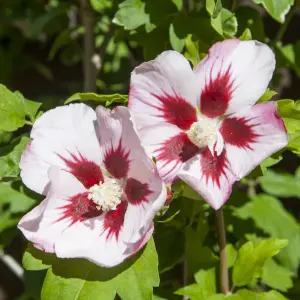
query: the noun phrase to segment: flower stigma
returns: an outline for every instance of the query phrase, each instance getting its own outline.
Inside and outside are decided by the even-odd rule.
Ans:
[[[218,121],[206,118],[200,117],[202,118],[198,118],[198,121],[194,122],[186,133],[191,141],[200,148],[207,146],[210,150],[212,154],[216,151],[218,156],[222,152],[224,144],[221,136],[218,130]]]
[[[115,210],[117,206],[121,203],[122,188],[116,179],[110,178],[105,178],[105,182],[97,184],[93,186],[89,189],[88,199],[92,200],[97,206],[97,209],[105,211]]]

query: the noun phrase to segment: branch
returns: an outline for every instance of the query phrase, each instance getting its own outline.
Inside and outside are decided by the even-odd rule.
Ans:
[[[93,60],[95,53],[95,39],[94,30],[95,18],[93,10],[90,4],[89,0],[80,0],[81,8],[82,23],[83,23],[85,29],[84,40],[84,55],[83,59],[84,79],[84,92],[96,92],[96,82],[97,72],[95,64]]]
[[[10,255],[9,254],[5,254],[3,250],[1,248],[0,253],[0,259],[19,279],[23,280],[24,278],[24,270],[20,264]]]
[[[215,212],[216,216],[216,220],[218,237],[218,242],[220,250],[220,282],[221,292],[225,294],[226,295],[230,293],[229,285],[228,270],[227,266],[226,245],[226,235],[224,219],[223,212],[222,208],[221,208]]]

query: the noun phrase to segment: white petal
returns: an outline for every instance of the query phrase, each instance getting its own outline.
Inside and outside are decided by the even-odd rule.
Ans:
[[[198,78],[198,85],[201,92],[200,97],[200,109],[203,114],[209,117],[214,118],[226,114],[237,112],[244,107],[253,105],[266,90],[275,68],[275,56],[271,49],[266,45],[256,41],[240,41],[235,39],[216,43],[210,50],[208,55],[200,62],[195,71]]]
[[[207,202],[216,210],[220,208],[227,200],[231,194],[232,186],[236,178],[231,172],[226,156],[226,151],[224,150],[221,155],[212,157],[209,149],[206,148],[199,154],[185,163],[179,171],[177,175],[197,192]]]
[[[35,123],[31,132],[31,137],[33,140],[28,146],[22,156],[20,164],[22,180],[29,188],[41,194],[46,193],[49,180],[47,173],[51,166],[57,166],[63,169],[68,169],[62,157],[71,161],[73,155],[79,158],[80,156],[87,160],[95,162],[99,167],[101,160],[101,153],[95,132],[93,123],[96,118],[95,112],[89,106],[82,104],[71,104],[70,106],[58,107],[43,114]]]
[[[67,172],[61,171],[55,167],[50,170],[51,187],[47,199],[21,219],[18,226],[28,240],[32,242],[35,247],[47,252],[55,252],[58,257],[65,258],[85,258],[101,266],[107,267],[111,267],[120,263],[140,249],[150,237],[149,233],[153,225],[149,224],[148,229],[144,234],[139,235],[140,239],[125,241],[128,236],[126,224],[121,224],[121,228],[117,239],[114,234],[109,234],[110,230],[106,225],[105,220],[108,213],[103,213],[95,209],[97,216],[86,215],[92,211],[87,209],[87,203],[73,202],[74,206],[70,208],[66,209],[66,205],[70,205],[70,198],[74,198],[78,194],[83,195],[87,194],[86,190],[83,186],[74,176]]]
[[[134,195],[129,199],[129,204],[125,215],[124,226],[124,234],[127,235],[126,240],[131,242],[139,240],[148,230],[156,213],[161,209],[166,199],[166,188],[158,173],[157,169],[153,161],[146,153],[134,129],[132,121],[130,119],[130,114],[128,109],[124,107],[119,107],[111,111],[107,110],[102,107],[97,107],[98,125],[97,131],[99,135],[100,145],[108,149],[107,153],[113,157],[112,162],[118,162],[115,168],[110,165],[108,169],[113,171],[111,175],[117,178],[124,178],[124,189],[128,188],[128,195]],[[121,140],[122,150],[116,158],[111,150],[111,144],[116,150]],[[128,164],[128,168],[122,172],[122,167],[127,166],[127,163],[122,163],[121,156]],[[103,165],[107,165],[105,157]]]
[[[188,129],[191,124],[196,120],[196,112],[195,108],[197,104],[197,86],[195,86],[195,76],[187,60],[180,54],[174,51],[165,51],[154,60],[144,63],[139,66],[132,72],[129,96],[129,107],[132,113],[138,122],[137,127],[139,128],[159,122],[166,122],[177,126],[182,129]]]
[[[69,203],[67,199],[77,194],[86,192],[86,190],[80,182],[72,175],[66,172],[62,171],[59,172],[56,168],[51,168],[48,176],[56,178],[56,182],[60,184],[59,190],[56,185],[52,186],[47,197],[43,202],[28,213],[19,221],[18,227],[27,239],[33,243],[36,247],[46,252],[55,252],[55,241],[70,224],[73,221],[69,218],[62,218],[61,220],[63,210],[61,208]]]
[[[286,146],[288,142],[288,136],[282,119],[277,113],[277,105],[273,102],[269,102],[265,103],[260,103],[250,108],[245,109],[225,119],[221,125],[220,131],[223,136],[230,166],[233,172],[239,179],[245,176],[265,159]]]
[[[149,156],[155,158],[157,167],[160,175],[166,183],[170,184],[175,180],[177,172],[180,168],[183,162],[188,160],[199,151],[198,147],[193,144],[189,139],[186,134],[172,124],[159,123],[153,126],[149,126],[145,127],[139,131],[139,135],[142,141],[143,145],[146,149]]]

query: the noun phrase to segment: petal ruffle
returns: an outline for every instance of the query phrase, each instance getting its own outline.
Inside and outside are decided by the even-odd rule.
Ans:
[[[22,156],[20,164],[22,180],[26,186],[42,195],[46,193],[49,181],[47,172],[51,166],[57,166],[74,174],[88,188],[102,179],[102,174],[99,167],[101,160],[101,153],[94,127],[94,122],[96,115],[93,109],[84,104],[71,104],[70,106],[58,107],[43,114],[35,123],[31,132],[31,138],[33,139],[27,147]]]
[[[153,60],[140,65],[132,72],[128,106],[137,122],[137,127],[140,128],[160,122],[166,122],[177,126],[183,130],[187,130],[196,119],[197,91],[197,86],[195,86],[195,76],[187,60],[180,54],[174,51],[166,51]]]
[[[197,192],[206,201],[216,210],[220,208],[227,200],[231,194],[232,184],[236,181],[236,177],[232,173],[227,158],[225,149],[218,157],[215,153],[214,157],[206,146],[201,153],[183,164],[177,175]]]
[[[265,103],[260,103],[250,108],[245,109],[225,119],[220,126],[220,132],[223,137],[230,167],[235,175],[240,179],[245,176],[265,159],[286,146],[288,142],[288,136],[282,119],[277,112],[277,105],[273,102],[269,102]]]
[[[209,51],[208,55],[202,60],[195,70],[197,78],[198,85],[201,92],[200,97],[200,110],[206,117],[215,118],[224,115],[237,112],[244,107],[253,105],[266,90],[275,68],[275,56],[271,49],[266,45],[256,41],[239,41],[237,38],[216,43]]]

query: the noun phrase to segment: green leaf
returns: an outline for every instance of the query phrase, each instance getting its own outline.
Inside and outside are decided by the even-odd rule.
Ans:
[[[24,136],[14,141],[10,144],[0,148],[0,178],[3,177],[16,177],[18,176],[20,171],[19,166],[20,159],[23,152],[26,146],[30,140],[28,137]]]
[[[206,9],[211,17],[214,18],[216,18],[221,11],[222,9],[222,1],[220,0],[206,0]]]
[[[10,205],[9,206],[8,210],[13,214],[26,212],[34,205],[36,201],[23,193],[15,189],[11,186],[10,185],[5,183],[1,183],[0,186],[0,205],[6,204]]]
[[[182,295],[190,298],[190,300],[205,300],[202,293],[203,290],[201,286],[197,284],[192,284],[179,289],[175,292],[175,294]]]
[[[258,103],[269,101],[274,95],[279,94],[275,91],[271,90],[268,88],[265,93],[261,96],[257,102]]]
[[[223,27],[222,18],[222,14],[220,13],[216,18],[212,18],[211,16],[211,27],[221,36],[223,36]]]
[[[179,289],[175,293],[179,295],[187,296],[191,298],[191,300],[206,300],[211,296],[215,295],[216,293],[216,279],[215,270],[213,267],[212,269],[206,270],[201,270],[195,274],[195,279],[197,283],[198,284],[195,284],[189,285]]]
[[[273,238],[281,238],[288,239],[289,243],[279,254],[278,258],[283,265],[293,271],[297,269],[300,257],[300,228],[293,216],[286,211],[279,200],[271,196],[263,194],[259,194],[251,199],[251,201],[241,207],[236,209],[234,213],[238,218],[245,219],[251,218],[255,221],[255,225]]]
[[[234,37],[237,32],[237,27],[238,25],[237,20],[235,16],[232,12],[227,9],[223,8],[221,11],[222,27],[222,35],[226,38],[230,38]]]
[[[1,213],[0,216],[0,227],[1,239],[2,237],[2,233],[3,231],[16,225],[18,222],[20,218],[18,217],[14,217],[11,212],[7,210],[7,211]]]
[[[237,291],[237,294],[241,296],[243,300],[289,300],[286,298],[278,292],[273,290],[268,292],[262,293],[257,293],[244,289]]]
[[[7,89],[4,85],[0,84],[0,130],[9,131],[14,131],[21,127],[25,125],[25,108],[24,101],[16,94]]]
[[[172,1],[176,6],[179,12],[180,10],[181,12],[183,5],[183,0],[172,0]]]
[[[107,9],[111,8],[113,4],[111,0],[90,0],[91,4],[91,5],[95,11],[99,12],[103,12],[106,8]]]
[[[12,132],[8,132],[6,131],[0,130],[0,145],[3,145],[8,143],[12,138],[13,137],[13,133]]]
[[[167,218],[162,220],[157,220],[158,223],[167,223],[173,220],[180,212],[180,210],[177,211],[173,214]]]
[[[284,23],[286,14],[288,13],[291,7],[294,3],[294,0],[279,0],[281,1],[275,0],[254,0],[252,1],[258,4],[262,4],[269,14],[276,20],[281,23]]]
[[[280,115],[284,118],[288,118],[300,120],[300,100],[294,101],[295,100],[285,99],[281,99],[276,102],[278,107],[278,111]]]
[[[26,117],[27,115],[33,123],[34,122],[38,111],[42,103],[41,103],[26,99],[19,91],[16,91],[14,94],[20,98],[20,100],[24,102],[25,110]]]
[[[24,100],[25,108],[25,112],[28,117],[29,117],[32,122],[34,122],[38,111],[41,106],[42,103],[37,102],[25,99]]]
[[[168,299],[160,297],[161,296],[153,295],[152,300],[168,300]]]
[[[270,287],[276,289],[280,291],[285,292],[293,286],[293,282],[291,277],[293,276],[293,272],[285,268],[277,263],[272,259],[269,259],[266,263],[263,268],[262,282],[266,284]]]
[[[49,53],[49,59],[52,61],[56,54],[61,48],[71,42],[71,33],[70,29],[65,29],[67,30],[64,30],[57,35],[52,45],[51,49]]]
[[[102,268],[84,259],[56,259],[55,263],[48,269],[41,294],[41,300],[79,300],[83,299],[104,300],[114,300],[117,293],[122,300],[130,300],[135,299],[148,300],[152,300],[152,290],[153,286],[158,286],[159,282],[158,269],[158,260],[153,239],[151,239],[146,246],[144,250],[117,267],[111,268]]]
[[[186,228],[186,245],[185,243],[186,250],[187,262],[189,271],[193,273],[192,274],[201,268],[209,268],[213,267],[218,260],[217,256],[214,253],[208,246],[203,245],[204,239],[208,231],[208,226],[204,221],[201,228],[201,232],[195,230],[191,228]],[[201,253],[201,255],[198,254]]]
[[[214,295],[208,298],[207,300],[243,300],[243,298],[242,298],[238,295],[232,294],[234,295],[215,294],[217,295]]]
[[[123,26],[125,30],[133,30],[144,24],[150,23],[149,15],[145,12],[145,4],[143,1],[139,0],[126,0],[119,4],[119,9],[116,13],[113,19],[113,23],[114,23],[120,26]]]
[[[283,158],[281,154],[280,156],[278,153],[271,156],[266,159],[260,164],[261,170],[263,175],[266,174],[267,171],[269,167],[273,166],[280,162]]]
[[[178,229],[169,227],[165,227],[158,224],[154,237],[159,259],[159,269],[161,273],[162,273],[170,269],[178,263],[182,258],[184,254],[185,238],[184,232]]]
[[[252,39],[252,35],[251,32],[249,28],[246,28],[242,34],[239,38],[241,40],[245,41],[250,40]]]
[[[169,35],[170,43],[173,49],[179,52],[181,52],[183,49],[185,44],[185,40],[181,38],[179,38],[176,34],[174,29],[174,25],[172,24],[170,24],[169,31]]]
[[[48,269],[51,265],[51,264],[55,263],[57,259],[55,255],[53,254],[46,253],[36,249],[30,243],[24,253],[22,260],[23,267],[27,270],[32,271],[36,271]]]
[[[283,120],[289,136],[289,142],[287,148],[294,152],[295,153],[300,154],[300,128],[299,124],[300,116],[300,100],[295,101],[288,99],[277,100],[278,110],[279,114],[283,117]]]
[[[248,28],[251,32],[252,39],[258,40],[259,41],[264,42],[265,36],[264,29],[264,25],[261,16],[261,14],[256,8],[248,6],[242,6],[242,5],[237,7],[235,11],[235,15],[238,21],[238,35],[242,35]]]
[[[291,44],[283,45],[279,43],[276,46],[276,55],[279,62],[282,66],[292,68],[296,73],[299,78],[300,76],[300,63],[299,59],[300,41],[299,39],[295,44]]]
[[[236,260],[237,256],[237,251],[232,244],[227,244],[226,247],[227,263],[227,267],[230,268],[233,266]]]
[[[299,197],[300,199],[300,184],[299,179],[295,178],[293,175],[289,174],[283,174],[269,170],[265,173],[265,175],[259,178],[258,179],[258,183],[259,182],[262,188],[266,193],[280,197]]]
[[[104,104],[107,106],[111,105],[113,103],[127,103],[128,101],[128,95],[113,94],[109,95],[103,95],[92,93],[77,93],[69,97],[65,102],[65,104],[67,104],[74,101],[87,101],[89,100]]]
[[[279,253],[280,249],[287,245],[287,240],[271,239],[263,240],[255,245],[250,241],[246,243],[239,249],[237,259],[234,265],[233,272],[233,283],[237,286],[243,286],[249,284],[254,280],[261,277],[263,268],[264,265],[269,258]]]
[[[193,67],[196,67],[197,65],[200,61],[200,57],[198,47],[198,43],[193,41],[192,39],[192,35],[188,35],[185,39],[186,52],[184,54],[185,58],[192,62]]]

